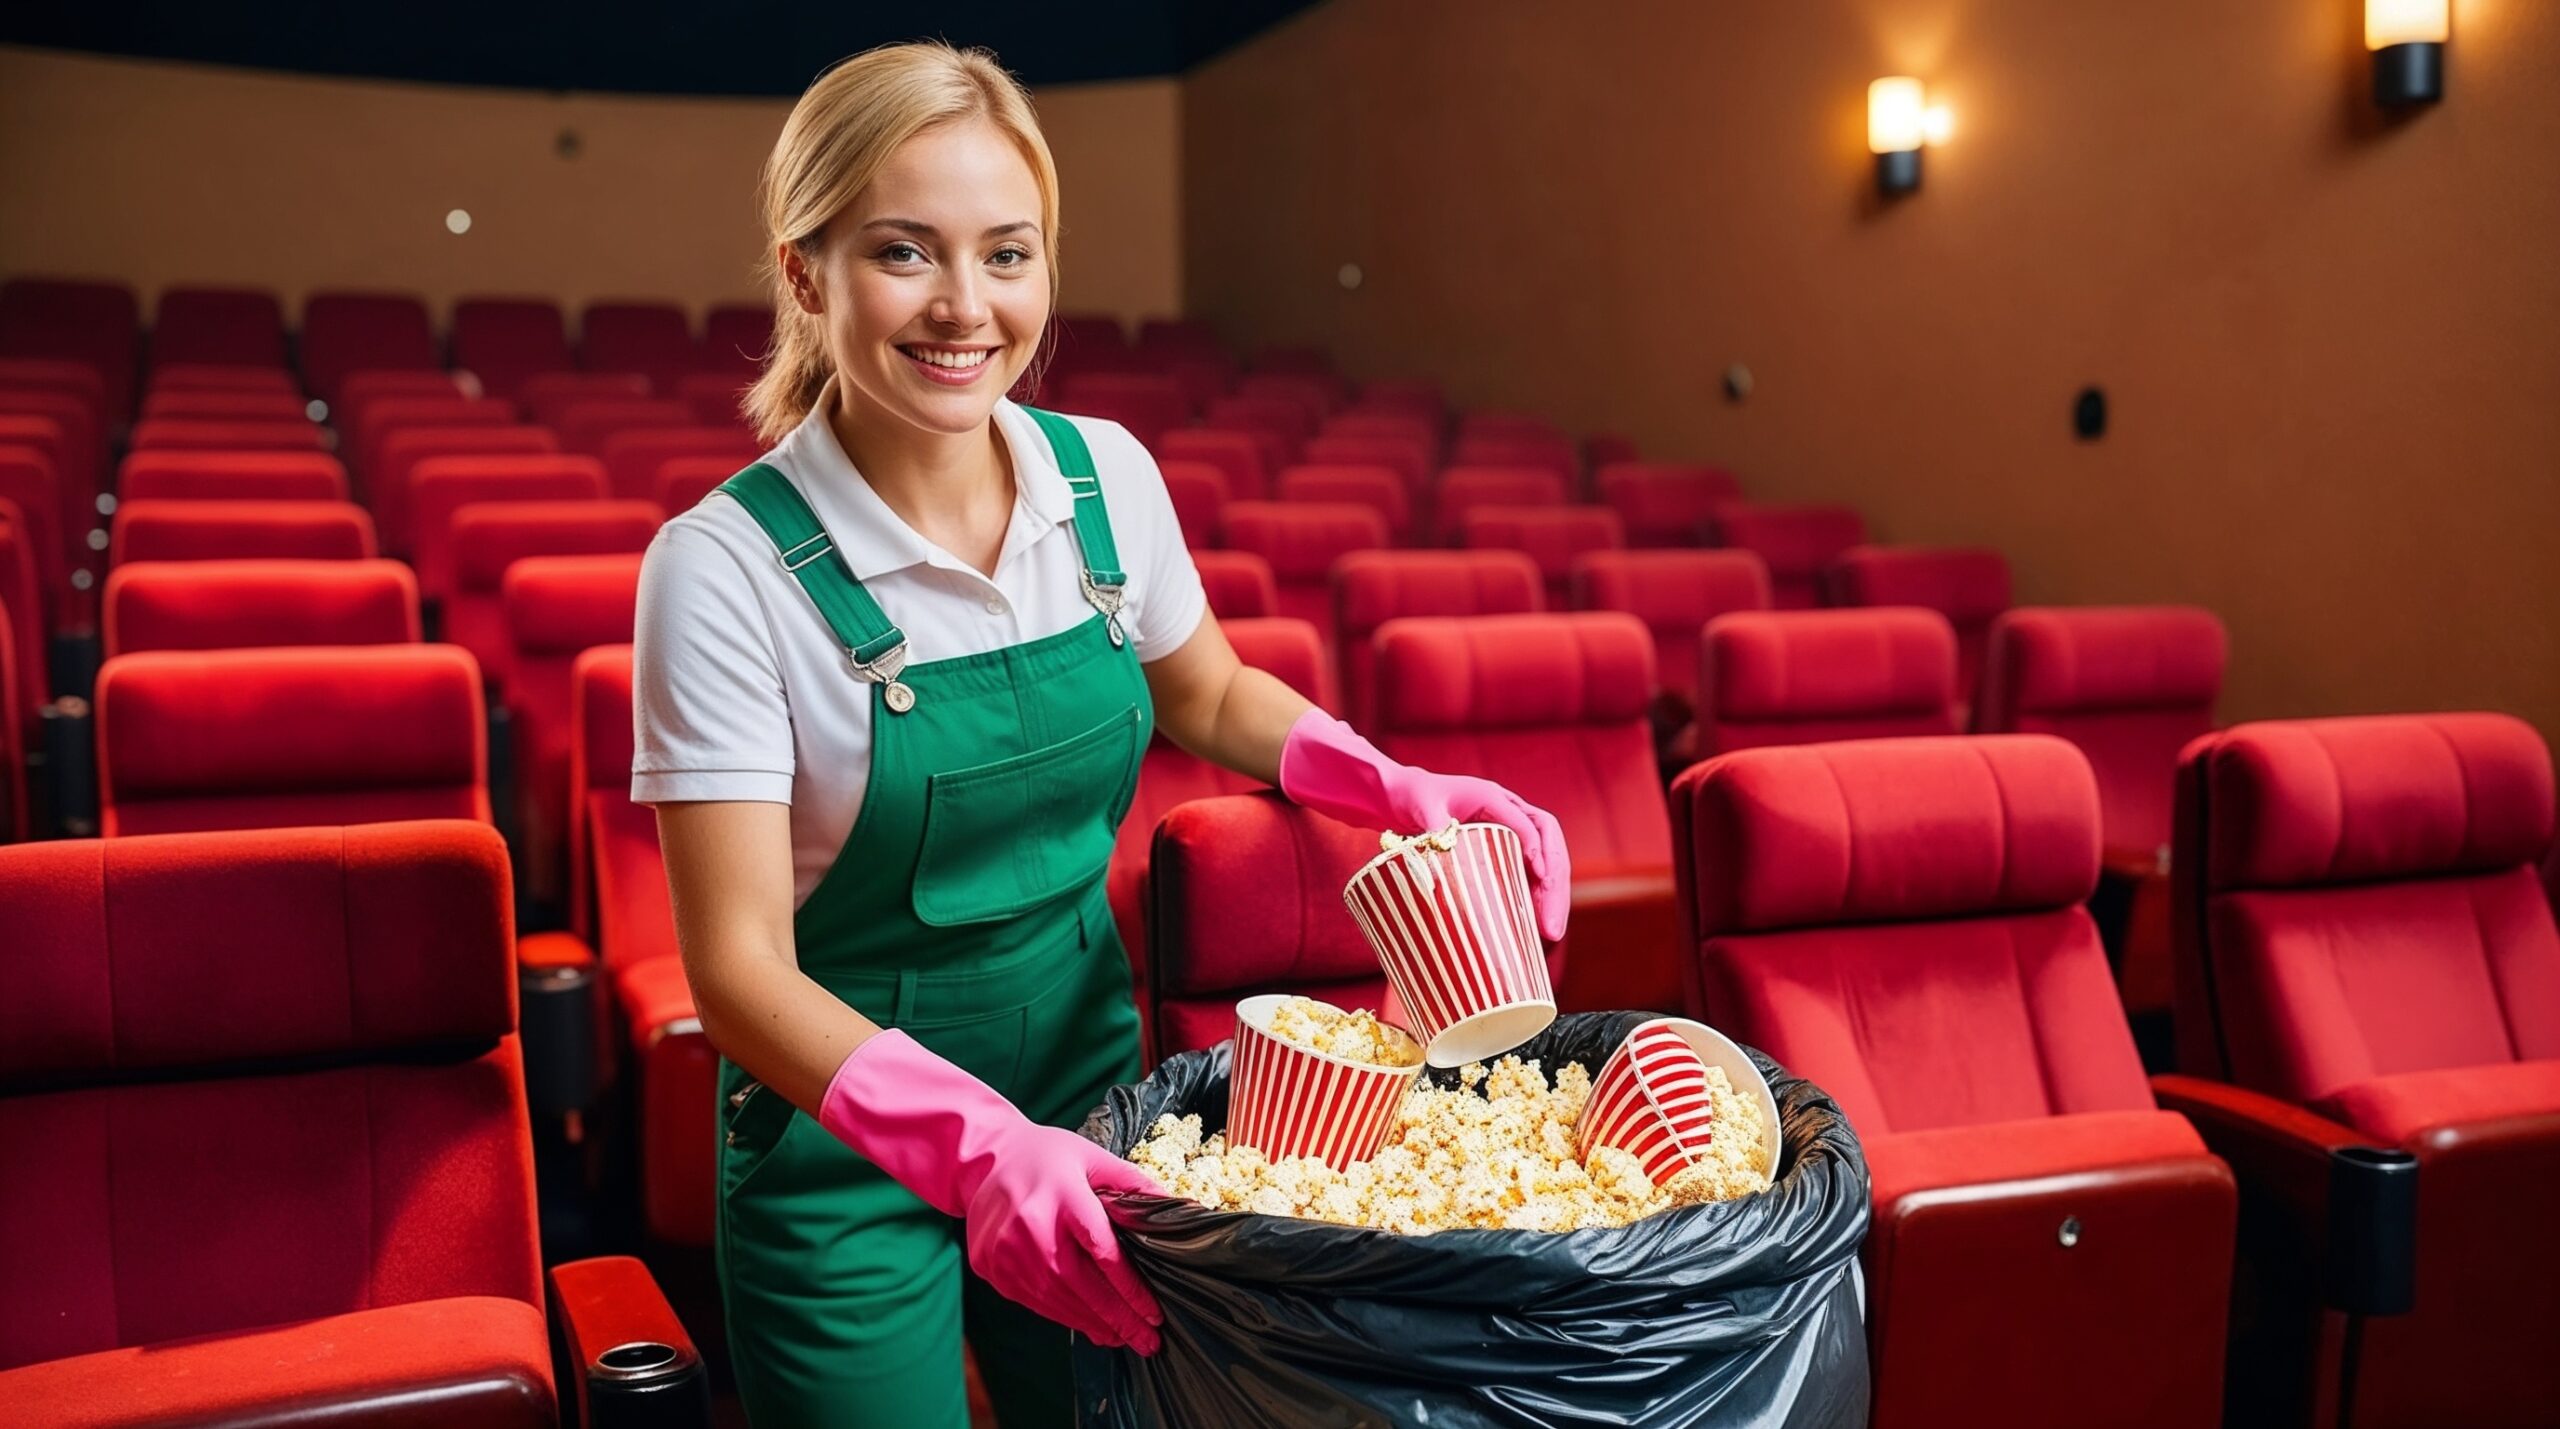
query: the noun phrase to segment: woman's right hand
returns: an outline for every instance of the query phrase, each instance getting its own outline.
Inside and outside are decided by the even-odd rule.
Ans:
[[[818,1119],[821,1125],[935,1208],[964,1220],[970,1267],[1001,1294],[1102,1344],[1152,1355],[1158,1347],[1162,1311],[1126,1260],[1100,1198],[1104,1194],[1165,1192],[1146,1172],[1071,1131],[1035,1124],[985,1084],[894,1029],[873,1034],[846,1059],[830,1083]]]

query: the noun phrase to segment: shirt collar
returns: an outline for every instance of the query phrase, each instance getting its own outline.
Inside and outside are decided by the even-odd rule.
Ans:
[[[913,530],[858,473],[827,419],[838,393],[831,378],[808,414],[776,447],[777,464],[794,480],[857,580],[866,580],[922,563],[976,575],[974,569]],[[1000,399],[992,418],[1011,460],[1017,492],[999,569],[1057,526],[1072,520],[1075,500],[1046,439],[1031,417],[1010,399]]]

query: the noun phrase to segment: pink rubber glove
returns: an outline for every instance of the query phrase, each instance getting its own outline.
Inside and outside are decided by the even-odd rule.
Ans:
[[[1561,827],[1551,815],[1489,780],[1424,771],[1389,759],[1342,721],[1312,707],[1293,724],[1284,744],[1279,770],[1281,791],[1293,802],[1351,823],[1409,835],[1441,829],[1453,821],[1502,823],[1520,836],[1541,934],[1551,942],[1564,936],[1570,904],[1570,864]]]
[[[818,1119],[823,1127],[935,1208],[965,1221],[969,1265],[1000,1294],[1105,1346],[1156,1353],[1162,1314],[1154,1298],[1125,1259],[1100,1198],[1103,1193],[1166,1193],[1149,1174],[1071,1131],[1032,1123],[994,1090],[893,1028],[876,1034],[845,1059],[828,1087]]]

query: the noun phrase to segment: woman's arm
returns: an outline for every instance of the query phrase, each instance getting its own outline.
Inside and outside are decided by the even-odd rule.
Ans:
[[[1142,666],[1150,688],[1158,728],[1180,748],[1217,765],[1278,785],[1282,750],[1293,726],[1311,702],[1273,675],[1243,664],[1234,652],[1214,615],[1204,613],[1192,636],[1172,654]]]
[[[851,1053],[880,1029],[799,971],[793,932],[793,859],[787,805],[735,801],[660,804],[657,819],[685,970],[707,1038],[719,1052],[776,1093],[815,1115],[820,1109],[832,1078]]]

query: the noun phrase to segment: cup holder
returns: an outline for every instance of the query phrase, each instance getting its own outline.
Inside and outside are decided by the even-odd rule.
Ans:
[[[2354,1314],[2384,1316],[2407,1313],[2414,1303],[2418,1161],[2409,1151],[2362,1146],[2334,1148],[2330,1159],[2326,1292],[2330,1305]]]
[[[640,1379],[668,1372],[679,1367],[685,1357],[676,1347],[657,1341],[634,1341],[604,1350],[595,1357],[594,1369],[600,1376],[616,1379]]]

